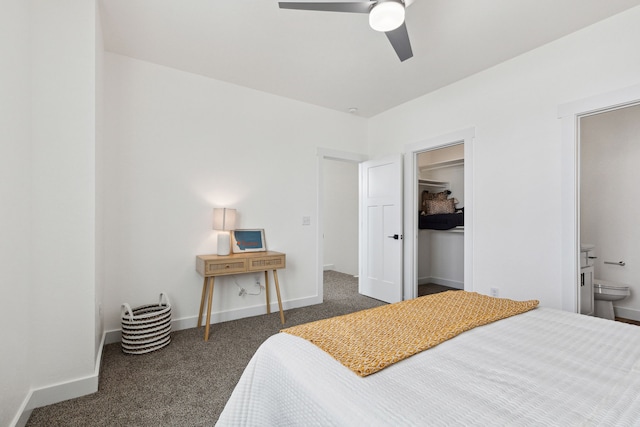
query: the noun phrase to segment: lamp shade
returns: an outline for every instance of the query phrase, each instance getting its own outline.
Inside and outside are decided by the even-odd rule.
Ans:
[[[213,230],[228,231],[233,230],[235,226],[236,214],[236,209],[222,208],[213,208]]]
[[[369,14],[369,21],[371,28],[377,31],[384,32],[392,31],[404,23],[405,16],[405,6],[398,0],[380,0],[371,10]]]

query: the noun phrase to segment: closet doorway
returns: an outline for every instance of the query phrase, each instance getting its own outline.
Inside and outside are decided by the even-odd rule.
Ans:
[[[418,181],[418,199],[419,207],[417,258],[418,284],[417,297],[446,290],[464,289],[464,144],[459,143],[453,145],[421,152],[417,156],[419,172]]]
[[[404,215],[404,267],[404,300],[418,297],[418,286],[423,283],[433,283],[473,292],[473,142],[475,135],[475,128],[468,128],[463,130],[435,137],[405,146]],[[424,210],[422,200],[425,189],[436,194],[448,190],[452,193],[438,196],[445,199],[443,204],[452,203],[455,208],[464,208],[456,215],[463,215],[463,224],[458,224],[451,227],[444,225],[437,226],[440,230],[421,229],[420,222]],[[429,203],[436,206],[429,213],[439,212],[443,208],[436,203]],[[430,189],[424,184],[437,186]],[[445,218],[439,220],[447,222]]]

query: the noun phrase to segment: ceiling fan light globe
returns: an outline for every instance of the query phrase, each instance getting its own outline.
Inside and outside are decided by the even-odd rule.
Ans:
[[[369,14],[369,21],[371,28],[377,31],[384,32],[392,31],[404,23],[405,16],[405,9],[402,3],[394,1],[384,1],[376,4],[371,10]]]

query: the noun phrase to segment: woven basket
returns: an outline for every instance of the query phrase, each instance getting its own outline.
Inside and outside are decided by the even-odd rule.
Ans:
[[[164,293],[160,293],[159,303],[141,306],[133,309],[126,303],[122,304],[121,314],[122,330],[122,352],[130,354],[145,354],[159,349],[164,347],[170,343],[171,319],[171,307],[168,296]]]

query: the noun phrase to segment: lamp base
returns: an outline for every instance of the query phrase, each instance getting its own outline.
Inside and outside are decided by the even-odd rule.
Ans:
[[[225,256],[230,254],[230,232],[218,232],[217,249],[217,255]]]

